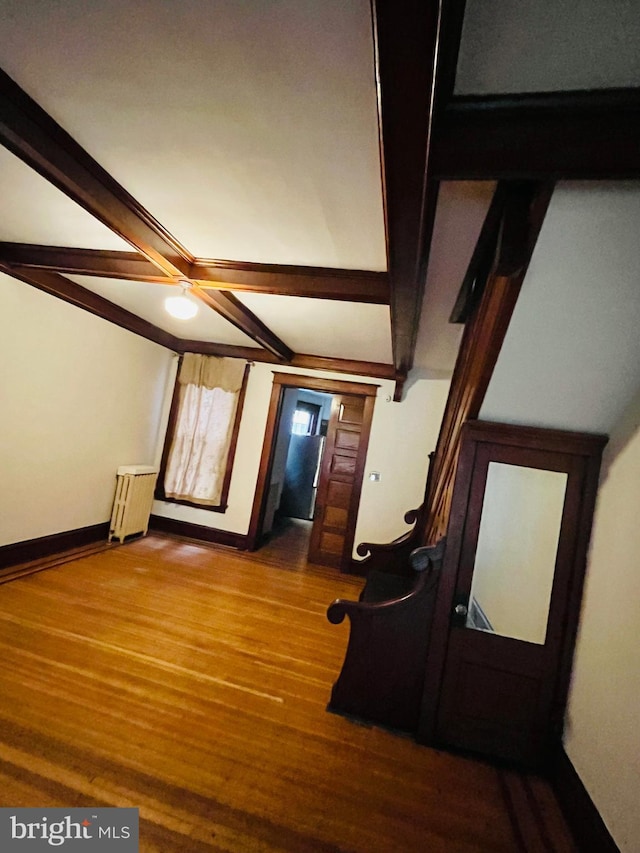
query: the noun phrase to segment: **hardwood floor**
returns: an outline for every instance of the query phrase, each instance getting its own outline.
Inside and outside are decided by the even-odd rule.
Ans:
[[[485,852],[574,850],[551,792],[543,781],[497,770],[490,765],[418,746],[411,740],[325,712],[331,686],[340,670],[349,625],[331,626],[324,615],[333,597],[355,597],[364,581],[310,565],[296,551],[295,534],[252,555],[155,535],[0,585],[0,798],[6,806],[139,806],[141,851],[364,851]]]

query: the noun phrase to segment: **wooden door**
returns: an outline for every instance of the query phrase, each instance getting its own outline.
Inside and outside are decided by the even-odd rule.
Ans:
[[[350,563],[374,401],[374,397],[345,394],[335,394],[333,400],[322,464],[308,558],[310,562],[346,569]]]
[[[424,708],[434,707],[434,741],[537,767],[545,764],[561,734],[597,476],[603,437],[477,423],[467,425],[459,462],[434,632],[438,636],[428,660]],[[519,482],[519,492],[513,490],[513,482]],[[538,492],[536,482],[545,484]]]

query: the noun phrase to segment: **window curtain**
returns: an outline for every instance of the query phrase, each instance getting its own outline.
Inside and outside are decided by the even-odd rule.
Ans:
[[[184,354],[178,377],[179,387],[179,407],[172,445],[169,454],[165,477],[165,494],[167,499],[183,500],[207,506],[219,506],[238,400],[243,381],[245,364],[242,360],[192,354]]]

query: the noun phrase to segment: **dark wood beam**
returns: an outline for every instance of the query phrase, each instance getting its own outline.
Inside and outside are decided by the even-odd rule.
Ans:
[[[427,502],[429,511],[424,541],[434,543],[446,532],[459,447],[460,433],[463,423],[478,416],[544,219],[553,190],[552,183],[519,182],[507,187],[502,216],[494,226],[497,233],[495,255],[483,293],[466,325],[457,358],[430,474],[430,490]]]
[[[223,261],[214,261],[197,259],[190,269],[190,278],[202,286],[229,290],[327,299],[378,304],[390,304],[390,290],[387,272],[367,271]]]
[[[430,172],[437,179],[620,179],[640,177],[640,88],[633,88],[479,97],[454,97],[434,119],[430,157]]]
[[[125,329],[179,353],[190,352],[249,359],[279,364],[284,359],[270,348],[237,347],[196,341],[184,340],[163,330],[114,303],[55,272],[47,270],[11,265],[0,258],[0,270],[11,276]],[[227,313],[232,323],[235,310],[234,297],[230,294],[218,293],[214,295],[220,299],[220,309]],[[273,343],[269,338],[270,332],[264,331],[259,320],[255,318],[257,335]],[[285,349],[289,361],[294,354]]]
[[[308,369],[339,372],[376,378],[395,380],[397,375],[394,366],[390,364],[323,357],[303,354],[296,354],[291,363],[292,367],[303,369]]]
[[[298,296],[377,304],[389,304],[389,287],[387,273],[366,271],[222,261],[205,261],[198,259],[189,269],[189,274],[179,278],[187,278],[205,288],[220,290]],[[0,257],[9,263],[67,274],[98,276],[125,280],[174,284],[178,278],[163,276],[154,264],[136,252],[96,250],[0,242]]]
[[[482,295],[483,289],[493,264],[507,196],[507,182],[500,182],[496,188],[482,227],[450,317],[449,322],[457,324],[465,323],[472,314]]]
[[[432,108],[432,90],[439,24],[439,3],[435,0],[373,0],[375,48],[379,98],[379,114],[388,261],[391,290],[392,343],[395,369],[405,375],[412,366],[424,284],[421,276],[430,236],[424,233],[427,198],[427,158]]]
[[[323,357],[305,354],[295,354],[290,363],[292,368],[334,372],[395,381],[403,381],[403,377],[397,377],[394,365],[382,363]],[[246,359],[252,361],[277,365],[281,363],[273,354],[263,349],[189,340],[178,340],[176,351],[181,352],[191,352],[203,354]]]
[[[53,296],[95,315],[131,332],[172,350],[178,350],[179,339],[127,310],[59,274],[45,270],[38,270],[29,268],[12,266],[0,260],[0,271]]]
[[[191,292],[204,303],[212,308],[237,328],[276,356],[279,360],[288,362],[292,360],[294,353],[252,312],[247,308],[231,293],[220,291],[205,290],[195,285]]]
[[[134,281],[175,284],[177,279],[163,276],[156,266],[138,252],[112,251],[56,247],[4,242],[0,242],[0,259],[7,263],[34,269],[42,269],[63,274],[74,274]]]
[[[4,72],[0,69],[0,141],[9,150],[138,250],[167,277],[188,277],[195,258],[116,181],[58,124]],[[246,334],[275,353],[283,360],[289,360],[293,353],[231,294],[220,293],[209,295],[199,291],[200,298]]]
[[[168,276],[187,275],[194,257],[174,238],[58,124],[0,68],[0,141],[6,148],[138,250]]]

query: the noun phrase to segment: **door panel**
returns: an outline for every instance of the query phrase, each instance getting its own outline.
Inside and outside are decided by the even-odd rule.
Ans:
[[[326,445],[316,503],[316,509],[309,550],[309,561],[341,568],[350,562],[351,554],[374,400],[370,397],[343,394],[334,396],[326,440]]]
[[[354,476],[356,467],[356,458],[344,456],[337,453],[335,453],[331,463],[331,473],[335,475],[343,475],[351,477]]]
[[[579,599],[603,437],[471,422],[464,427],[438,602],[437,623],[427,665],[420,734],[422,741],[446,744],[534,766],[545,764],[560,734],[579,608]],[[482,581],[475,577],[476,571],[486,574]]]
[[[349,451],[357,451],[360,437],[359,431],[347,431],[344,429],[338,429],[336,432],[335,443],[335,447],[340,450]]]

